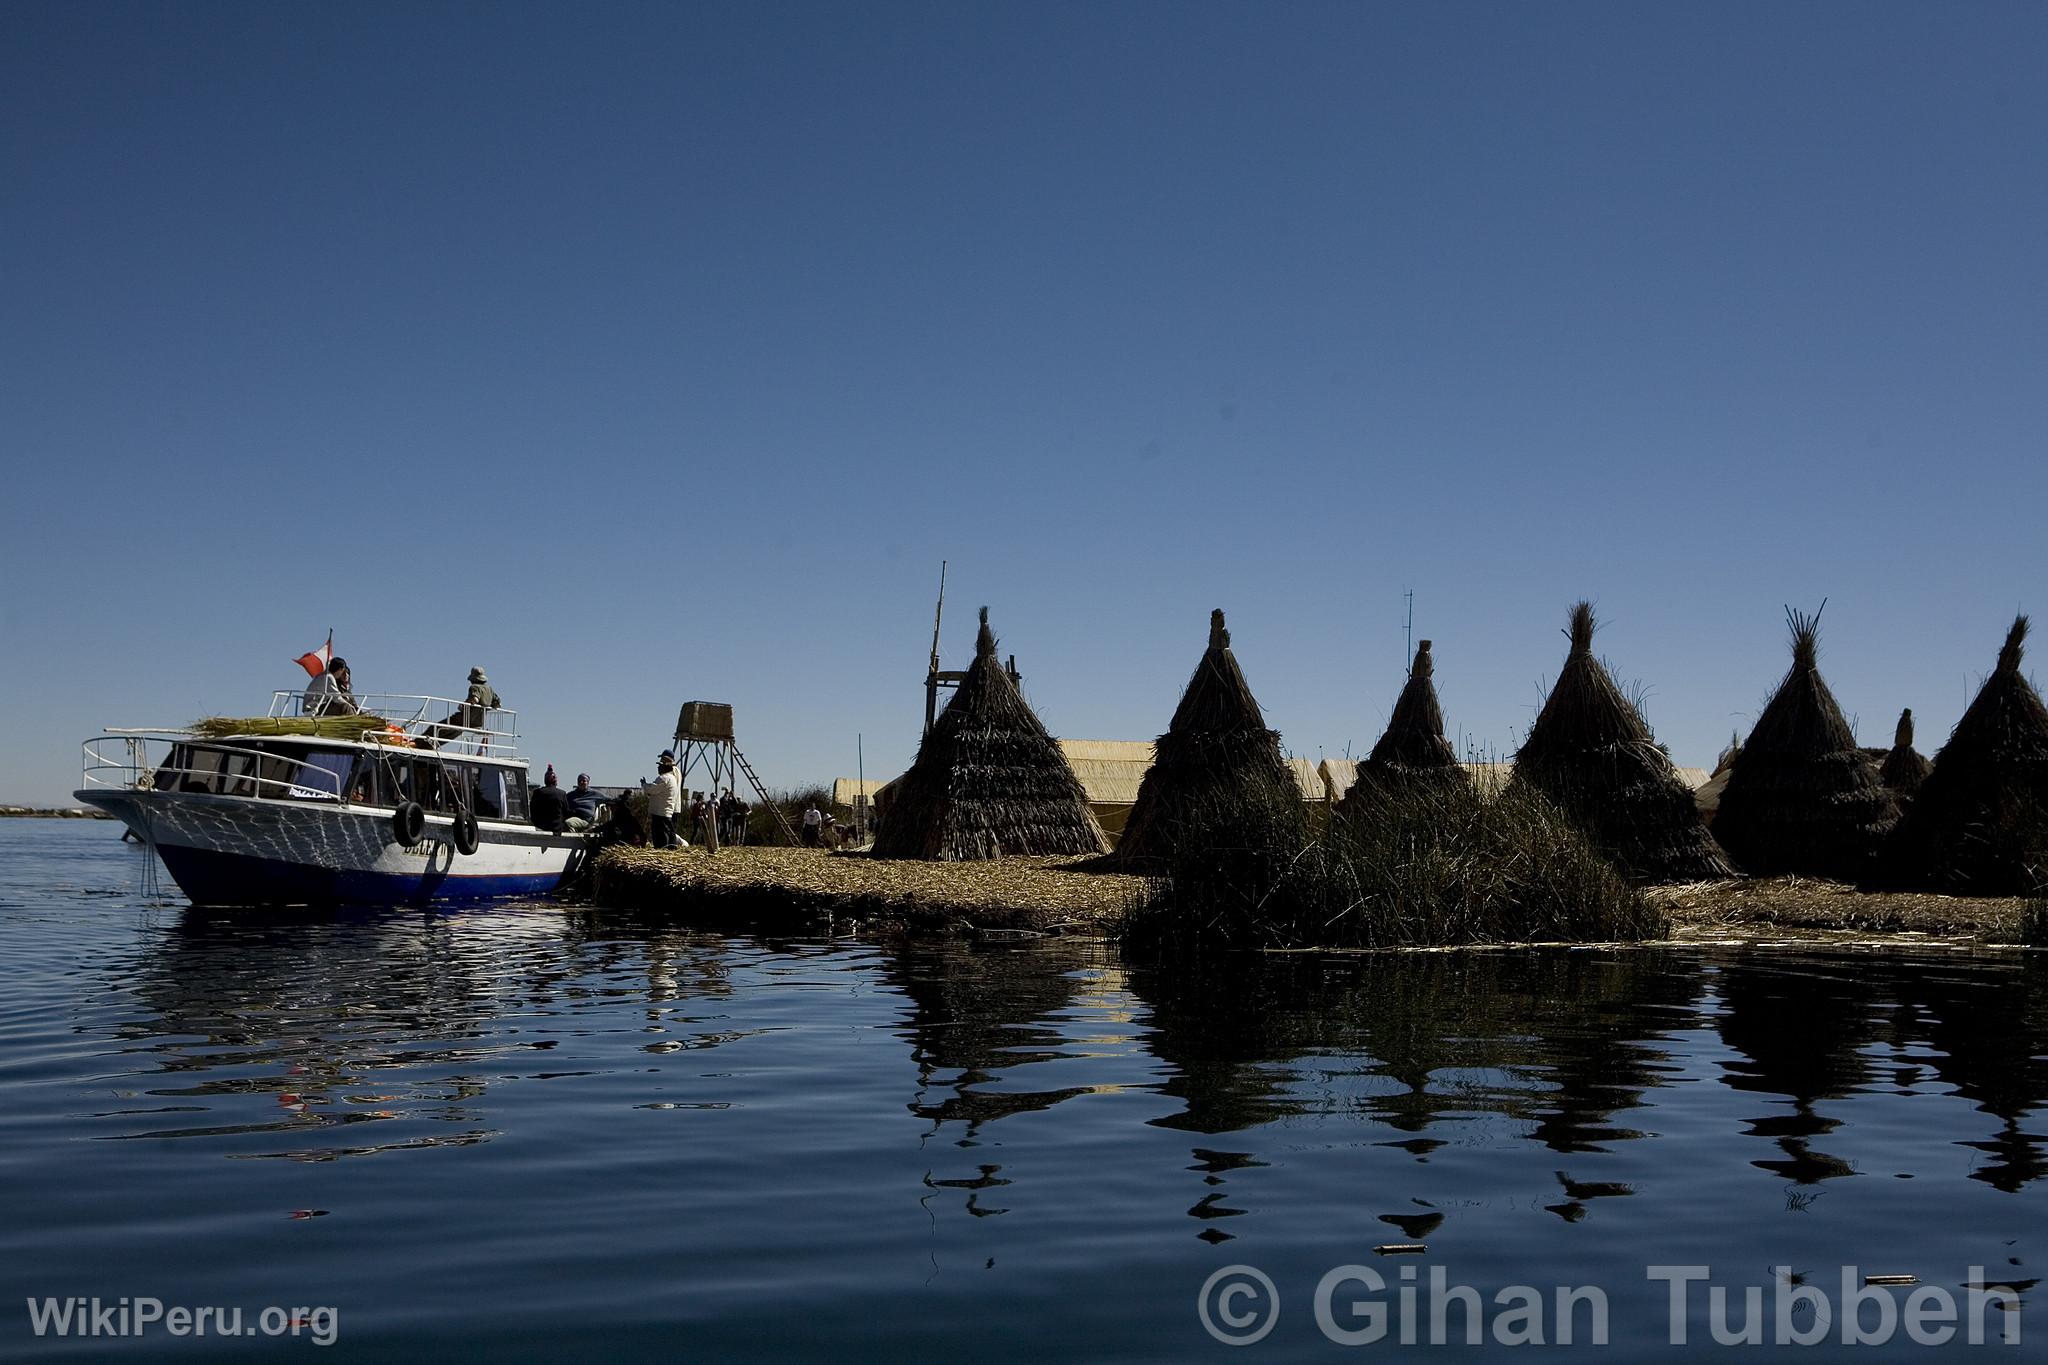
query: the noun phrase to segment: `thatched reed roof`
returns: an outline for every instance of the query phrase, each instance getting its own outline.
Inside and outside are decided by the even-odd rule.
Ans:
[[[1120,862],[1171,856],[1183,835],[1207,834],[1247,810],[1299,809],[1300,781],[1281,753],[1278,733],[1266,727],[1263,714],[1232,652],[1222,610],[1212,611],[1209,644],[1184,691],[1166,733],[1157,740],[1155,764],[1146,775],[1116,851]]]
[[[2029,621],[2021,614],[2014,622],[1993,670],[1937,755],[1931,771],[1880,853],[1879,880],[1889,884],[1976,895],[2033,895],[2048,885],[2048,708],[2020,670]]]
[[[1328,800],[1328,789],[1316,764],[1304,757],[1287,757],[1284,761],[1294,782],[1297,792],[1305,801],[1320,802]]]
[[[1154,746],[1151,741],[1117,741],[1060,739],[1058,743],[1086,794],[1086,798],[1100,818],[1105,807],[1134,805],[1145,774],[1153,762]]]
[[[876,795],[888,784],[884,779],[862,779],[841,777],[833,780],[831,801],[834,806],[852,808],[859,803],[860,798],[865,797],[870,805],[874,803]]]
[[[1367,758],[1357,766],[1356,783],[1345,796],[1347,810],[1373,799],[1373,789],[1391,789],[1418,782],[1464,785],[1470,781],[1444,733],[1444,719],[1433,681],[1432,641],[1422,640],[1419,644],[1385,730]]]
[[[1811,616],[1787,608],[1793,662],[1735,757],[1713,824],[1714,836],[1741,870],[1760,877],[1799,874],[1850,882],[1866,877],[1879,844],[1899,817],[1898,805],[1861,747],[1817,666],[1818,611]]]
[[[1040,856],[1106,852],[1106,840],[1060,748],[1043,727],[996,656],[996,643],[983,607],[974,658],[949,703],[922,742],[912,767],[891,785],[889,812],[875,842],[876,857],[975,861],[1003,856]]]
[[[1325,759],[1317,766],[1331,802],[1340,802],[1357,780],[1357,772],[1362,760],[1340,759]]]
[[[1914,722],[1911,708],[1904,708],[1898,721],[1892,748],[1885,753],[1879,768],[1880,779],[1898,800],[1903,810],[1917,794],[1932,769],[1932,763],[1914,748]]]
[[[1569,813],[1626,875],[1643,882],[1709,881],[1732,875],[1732,868],[1702,821],[1692,795],[1636,708],[1625,698],[1590,648],[1595,625],[1590,603],[1580,602],[1571,611],[1569,656],[1515,760],[1512,782],[1530,784]]]

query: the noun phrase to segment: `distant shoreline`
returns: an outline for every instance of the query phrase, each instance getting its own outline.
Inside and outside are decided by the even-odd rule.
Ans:
[[[53,808],[34,808],[15,806],[0,806],[0,818],[81,819],[112,820],[113,816],[107,812],[87,807]]]

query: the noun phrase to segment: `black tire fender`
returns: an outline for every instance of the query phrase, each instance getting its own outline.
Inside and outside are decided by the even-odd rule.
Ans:
[[[410,846],[417,843],[422,839],[425,829],[425,812],[418,803],[409,801],[401,804],[392,812],[391,823],[393,838],[398,844]]]
[[[477,817],[470,811],[464,810],[458,812],[454,818],[451,829],[451,838],[456,851],[465,856],[475,855],[480,845],[480,833]]]

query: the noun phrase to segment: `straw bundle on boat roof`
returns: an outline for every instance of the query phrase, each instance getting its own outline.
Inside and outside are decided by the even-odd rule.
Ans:
[[[1861,747],[1817,667],[1818,612],[1809,615],[1787,608],[1794,659],[1742,746],[1719,802],[1712,834],[1741,870],[1757,876],[1800,874],[1850,882],[1866,877],[1878,846],[1899,817],[1898,804]]]
[[[1275,813],[1300,818],[1301,795],[1293,773],[1282,755],[1277,731],[1270,730],[1231,650],[1222,610],[1211,615],[1210,641],[1180,700],[1167,731],[1156,743],[1154,765],[1147,771],[1116,851],[1124,864],[1170,857],[1183,837],[1209,837],[1241,815]]]
[[[1570,653],[1515,761],[1510,786],[1527,782],[1566,810],[1628,877],[1647,882],[1701,881],[1729,877],[1733,870],[1701,820],[1692,795],[1636,708],[1625,698],[1590,649],[1595,625],[1590,603],[1580,602],[1571,610]]]
[[[950,861],[1105,852],[1108,844],[1061,749],[1039,721],[996,656],[996,645],[985,607],[981,609],[975,656],[949,703],[922,742],[912,767],[893,784],[893,798],[872,850],[875,856]]]
[[[2029,618],[2020,614],[2012,626],[1994,669],[1936,757],[1924,783],[1880,852],[1879,880],[1886,884],[1973,895],[2033,895],[2048,884],[2048,709],[2020,669]]]
[[[1432,641],[1422,640],[1411,663],[1409,673],[1386,728],[1366,760],[1358,765],[1355,783],[1347,790],[1339,812],[1353,810],[1374,799],[1376,791],[1392,793],[1418,784],[1464,786],[1471,782],[1444,733],[1443,715],[1433,681]]]
[[[1884,757],[1879,768],[1880,779],[1894,795],[1903,810],[1917,794],[1932,769],[1931,762],[1914,748],[1914,722],[1911,708],[1904,708],[1896,727],[1894,744]]]

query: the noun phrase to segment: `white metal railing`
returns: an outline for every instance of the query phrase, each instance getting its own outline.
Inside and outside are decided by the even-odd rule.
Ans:
[[[128,734],[107,734],[84,741],[83,786],[127,790],[203,790],[213,794],[273,799],[342,803],[355,794],[340,790],[346,775],[305,758],[217,741]],[[189,759],[183,764],[170,763],[182,744]],[[161,758],[152,758],[151,745],[163,745],[167,751]],[[355,751],[343,751],[353,760]]]
[[[504,759],[517,758],[517,711],[481,707],[462,699],[406,694],[364,694],[351,698],[354,712],[381,718],[419,746],[451,753],[481,755]],[[274,691],[268,715],[273,718],[299,717],[318,713],[307,708],[331,701],[332,694]],[[340,714],[331,708],[326,714]]]

